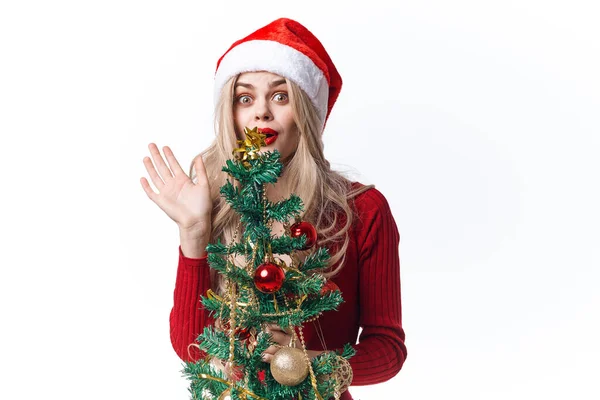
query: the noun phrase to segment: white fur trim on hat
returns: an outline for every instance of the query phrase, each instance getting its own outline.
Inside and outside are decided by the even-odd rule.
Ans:
[[[215,104],[217,104],[223,87],[230,78],[240,73],[247,72],[265,71],[277,74],[290,80],[297,84],[308,96],[317,109],[320,121],[324,124],[327,113],[329,90],[327,80],[323,72],[315,65],[311,59],[296,49],[278,42],[267,40],[252,40],[238,45],[231,49],[223,58],[215,75],[214,97]]]

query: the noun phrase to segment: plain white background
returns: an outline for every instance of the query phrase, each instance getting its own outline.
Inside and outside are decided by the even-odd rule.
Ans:
[[[366,183],[374,183],[389,201],[401,233],[402,294],[408,358],[402,372],[387,383],[352,390],[356,399],[598,399],[599,343],[599,214],[598,210],[600,54],[598,12],[592,1],[372,1],[366,2],[270,1],[208,3],[197,1],[5,1],[0,7],[0,92],[1,174],[0,362],[2,367],[1,399],[187,399],[187,381],[180,375],[181,363],[170,346],[168,321],[176,269],[178,237],[176,225],[146,197],[139,183],[149,142],[170,146],[184,166],[212,140],[212,78],[217,59],[236,40],[276,18],[284,15],[298,20],[320,37],[343,76],[344,85],[325,132],[326,154],[334,165]]]

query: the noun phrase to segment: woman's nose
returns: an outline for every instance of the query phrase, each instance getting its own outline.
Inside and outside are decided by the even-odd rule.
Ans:
[[[265,121],[269,121],[274,118],[273,117],[273,116],[268,106],[269,105],[262,103],[264,104],[257,104],[255,112],[255,120],[260,121],[258,120]]]

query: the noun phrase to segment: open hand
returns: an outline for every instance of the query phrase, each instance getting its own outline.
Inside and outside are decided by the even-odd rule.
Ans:
[[[176,222],[181,230],[194,231],[201,235],[210,234],[212,207],[212,202],[210,194],[210,186],[207,178],[207,174],[201,157],[197,157],[194,166],[198,179],[196,185],[181,167],[168,145],[162,148],[167,162],[166,164],[155,143],[150,143],[148,147],[152,158],[144,157],[143,162],[152,182],[158,191],[158,194],[151,188],[146,178],[142,177],[140,181],[145,192],[152,201],[156,204],[172,219]]]

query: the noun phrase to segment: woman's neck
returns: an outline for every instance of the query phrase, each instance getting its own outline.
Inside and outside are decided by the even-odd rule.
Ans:
[[[266,185],[266,191],[267,199],[271,202],[280,201],[290,196],[289,190],[286,190],[287,186],[287,182],[286,182],[284,177],[280,177],[275,185],[271,184]]]

